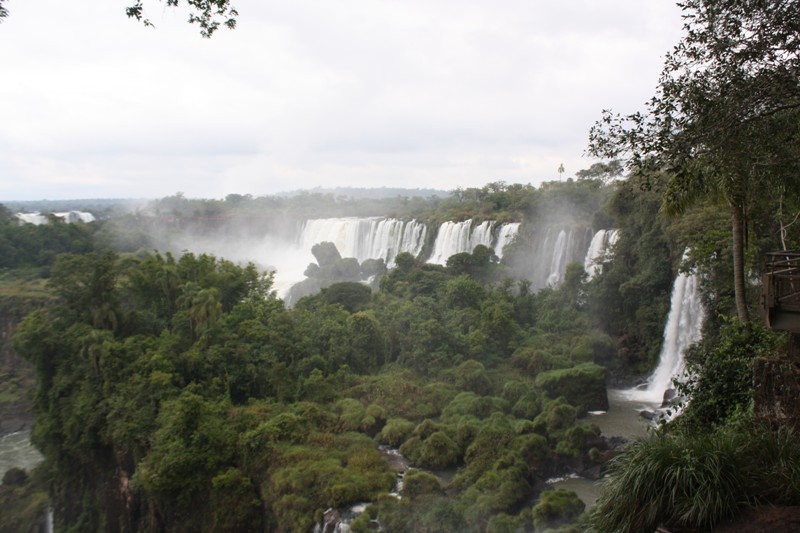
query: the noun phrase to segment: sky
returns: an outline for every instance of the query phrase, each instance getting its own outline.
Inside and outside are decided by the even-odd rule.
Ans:
[[[198,27],[187,24],[187,7],[167,8],[159,0],[143,0],[147,15],[157,28],[147,28],[125,16],[124,8],[134,0],[6,0],[10,16],[0,24],[0,201],[85,198],[157,198],[181,192],[191,198],[222,198],[231,193],[259,196],[315,187],[394,187],[451,189],[482,186],[495,181],[538,184],[559,178],[558,167],[564,164],[564,179],[595,162],[584,156],[590,128],[605,108],[626,113],[640,110],[654,93],[664,56],[681,38],[681,10],[670,0],[233,0],[240,14],[236,30],[221,29],[210,39],[201,38]]]

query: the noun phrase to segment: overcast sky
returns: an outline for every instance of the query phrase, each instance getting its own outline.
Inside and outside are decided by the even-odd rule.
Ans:
[[[654,91],[665,53],[678,41],[681,33],[680,11],[671,0],[237,0],[239,27],[233,31],[222,29],[210,39],[202,39],[197,28],[186,23],[186,8],[168,9],[158,0],[144,0],[155,30],[125,18],[124,8],[134,0],[7,0],[10,17],[0,24],[0,201],[77,198],[161,197],[181,191],[189,197],[221,198],[230,193],[261,195],[319,186],[454,188],[480,186],[492,181],[532,183],[558,179],[558,165],[564,163],[566,177],[594,162],[584,157],[589,129],[605,107],[626,112],[639,110]]]

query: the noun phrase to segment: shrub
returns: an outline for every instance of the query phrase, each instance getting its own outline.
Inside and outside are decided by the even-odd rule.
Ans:
[[[381,431],[379,435],[379,441],[393,447],[399,447],[408,437],[414,429],[414,424],[411,422],[402,418],[393,418],[388,420],[386,424]]]
[[[508,407],[508,403],[501,398],[490,396],[478,396],[472,392],[462,392],[455,397],[442,411],[442,420],[449,420],[466,415],[472,415],[479,419],[483,419],[487,418],[496,412],[502,412],[506,411]]]
[[[416,470],[409,470],[403,480],[402,496],[408,498],[412,501],[423,495],[436,494],[442,494],[442,488],[439,481],[434,475],[424,471]]]
[[[521,398],[530,391],[530,387],[521,381],[514,379],[506,382],[503,387],[501,397],[508,402],[513,405]]]
[[[574,423],[577,416],[577,409],[566,402],[563,398],[546,402],[541,414],[538,415],[534,421],[534,430],[538,433],[549,435],[559,431],[567,429]]]
[[[691,431],[701,430],[709,425],[720,425],[725,423],[726,419],[738,411],[747,410],[752,402],[753,359],[757,356],[773,352],[779,339],[777,334],[755,324],[748,330],[736,322],[730,322],[723,326],[717,339],[705,341],[699,346],[688,351],[686,359],[686,369],[690,379],[679,387],[682,394],[692,398],[679,419],[678,425],[686,427]]]
[[[460,364],[455,370],[456,380],[456,385],[459,389],[471,391],[477,394],[487,394],[491,389],[491,384],[487,376],[484,365],[477,361],[470,359]]]
[[[454,441],[442,431],[437,431],[424,440],[420,449],[420,453],[418,461],[421,467],[437,470],[440,470],[456,464],[459,460],[460,456],[460,450],[458,444]]]
[[[553,370],[539,374],[536,379],[536,386],[547,392],[550,397],[555,398],[564,396],[570,404],[578,407],[581,415],[585,414],[588,410],[607,410],[609,406],[605,385],[605,368],[593,363],[583,363],[572,368]]]
[[[749,479],[754,479],[753,463],[745,450],[749,436],[737,431],[719,431],[712,434],[674,435],[653,434],[636,442],[624,453],[613,460],[604,490],[591,513],[591,524],[595,531],[606,533],[652,531],[659,525],[709,529],[723,519],[735,516],[741,504],[754,503],[756,495],[749,492]]]
[[[541,403],[539,394],[531,391],[520,398],[512,407],[511,412],[515,417],[529,419],[534,419],[541,413]]]
[[[546,491],[541,494],[539,501],[532,509],[533,521],[538,531],[547,527],[555,527],[572,522],[578,518],[585,508],[585,504],[580,499],[574,491],[563,489],[557,489],[552,491]]]

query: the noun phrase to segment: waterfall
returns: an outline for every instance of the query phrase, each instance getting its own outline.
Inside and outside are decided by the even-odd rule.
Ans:
[[[664,332],[664,338],[657,368],[649,378],[646,387],[627,390],[626,395],[635,400],[661,404],[665,391],[672,388],[672,379],[682,377],[684,366],[684,352],[692,344],[700,340],[704,313],[696,274],[679,273],[673,284],[669,313]]]
[[[333,218],[331,219],[314,219],[306,221],[299,240],[301,250],[309,250],[316,244],[323,242],[331,242],[335,244],[342,257],[355,257],[360,263],[366,259],[383,259],[388,265],[392,264],[396,255],[402,252],[408,252],[417,257],[424,246],[427,229],[425,225],[415,220],[407,222],[395,219],[375,218]]]
[[[485,221],[473,228],[473,221],[470,219],[462,222],[445,222],[440,226],[431,255],[427,261],[428,263],[445,265],[450,256],[460,253],[471,253],[477,245],[483,245],[493,250],[497,258],[502,258],[502,252],[505,245],[512,241],[518,232],[520,223],[510,223],[497,226],[495,221]]]
[[[619,231],[615,229],[607,230],[601,229],[594,234],[586,254],[584,261],[584,268],[590,280],[600,272],[602,263],[609,259],[614,245],[618,241]]]
[[[532,252],[532,261],[530,278],[535,288],[540,288],[550,285],[557,285],[562,281],[568,264],[574,262],[583,262],[591,234],[591,230],[587,228],[560,228],[556,226],[548,226],[544,232],[538,232],[534,234],[534,244]]]
[[[91,213],[87,212],[73,211],[67,212],[54,212],[53,215],[64,220],[66,223],[70,223],[81,222],[88,223],[94,221],[95,217]]]
[[[69,223],[82,222],[86,223],[94,221],[95,217],[90,212],[70,211],[68,212],[54,212],[52,215],[63,220],[64,222]],[[15,216],[20,223],[24,223],[38,225],[47,224],[48,220],[47,216],[37,212],[33,213],[16,213]]]
[[[554,245],[550,265],[549,274],[547,278],[547,285],[553,285],[558,283],[563,275],[565,266],[565,261],[564,252],[567,247],[567,242],[569,238],[565,230],[558,231],[559,232]]]
[[[427,262],[431,263],[444,265],[449,257],[458,253],[467,252],[471,252],[470,245],[471,241],[470,236],[471,232],[472,220],[471,219],[461,222],[444,222],[440,227],[434,244],[434,248],[431,256]]]
[[[508,223],[501,226],[497,237],[497,241],[495,245],[494,251],[498,258],[502,258],[504,249],[506,245],[512,242],[519,232],[520,223]]]
[[[47,223],[47,217],[37,212],[33,213],[16,213],[15,216],[21,224],[26,224],[41,225]]]
[[[483,221],[481,224],[474,228],[470,237],[470,249],[467,251],[471,253],[475,246],[481,244],[491,248],[492,239],[492,230],[494,225],[494,221]]]

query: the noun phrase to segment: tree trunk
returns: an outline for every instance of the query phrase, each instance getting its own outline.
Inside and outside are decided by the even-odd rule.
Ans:
[[[734,284],[735,299],[738,318],[742,325],[749,328],[749,321],[745,289],[745,268],[744,251],[745,233],[744,214],[742,206],[731,204],[733,222],[732,229]]]

